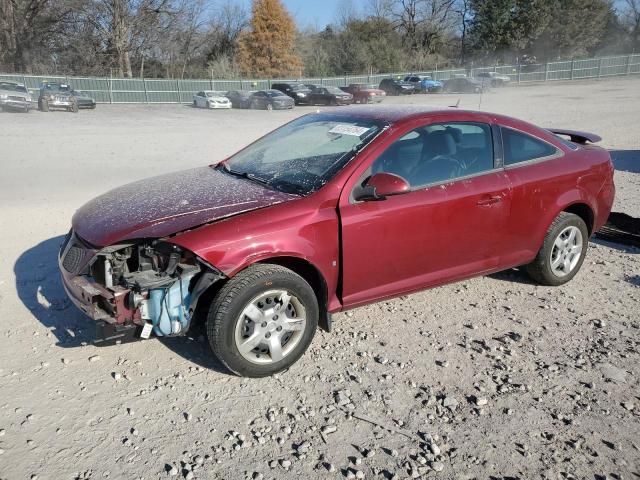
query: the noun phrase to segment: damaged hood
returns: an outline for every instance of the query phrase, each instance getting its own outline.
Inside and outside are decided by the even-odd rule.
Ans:
[[[128,240],[144,238],[161,238],[191,228],[241,213],[299,198],[298,196],[272,190],[246,179],[234,177],[217,169],[208,166],[194,169],[172,173],[135,182],[112,190],[92,200],[80,208],[73,217],[72,226],[78,236],[95,246],[103,247]]]

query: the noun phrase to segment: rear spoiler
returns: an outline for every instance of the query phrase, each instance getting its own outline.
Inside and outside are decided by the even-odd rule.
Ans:
[[[564,136],[568,136],[571,142],[581,144],[585,144],[588,142],[593,143],[597,143],[603,139],[599,136],[593,133],[578,131],[562,129],[550,128],[547,130],[554,134]]]

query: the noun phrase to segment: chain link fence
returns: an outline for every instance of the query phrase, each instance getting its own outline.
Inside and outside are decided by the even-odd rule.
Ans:
[[[437,80],[446,80],[456,75],[465,75],[474,77],[483,72],[493,72],[509,76],[512,83],[521,83],[571,80],[640,74],[640,54],[632,54],[579,60],[570,60],[540,64],[484,67],[467,69],[431,70],[419,72],[402,72],[368,75],[347,75],[338,77],[320,78],[275,79],[271,80],[255,79],[222,80],[210,79],[155,79],[92,77],[76,77],[51,75],[41,76],[6,74],[0,74],[0,80],[23,83],[33,94],[37,94],[41,83],[45,81],[66,83],[72,85],[74,89],[88,93],[99,103],[190,103],[194,94],[204,90],[257,90],[270,88],[272,83],[284,81],[294,81],[340,87],[353,83],[378,84],[384,77],[404,78],[407,74],[427,75]]]

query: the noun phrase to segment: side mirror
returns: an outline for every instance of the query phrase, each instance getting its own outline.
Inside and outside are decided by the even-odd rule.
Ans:
[[[360,188],[355,192],[354,197],[356,201],[377,200],[382,200],[389,196],[402,194],[410,191],[410,184],[403,178],[394,174],[381,172],[376,174],[369,178],[365,186]]]

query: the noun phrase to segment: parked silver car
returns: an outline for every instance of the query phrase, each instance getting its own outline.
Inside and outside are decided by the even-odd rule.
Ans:
[[[24,111],[26,113],[31,109],[31,96],[27,88],[22,84],[2,81],[0,84],[0,109],[4,110],[13,109]]]
[[[494,72],[482,72],[477,74],[476,79],[481,82],[484,86],[497,87],[508,85],[511,79],[508,75],[501,74]]]

